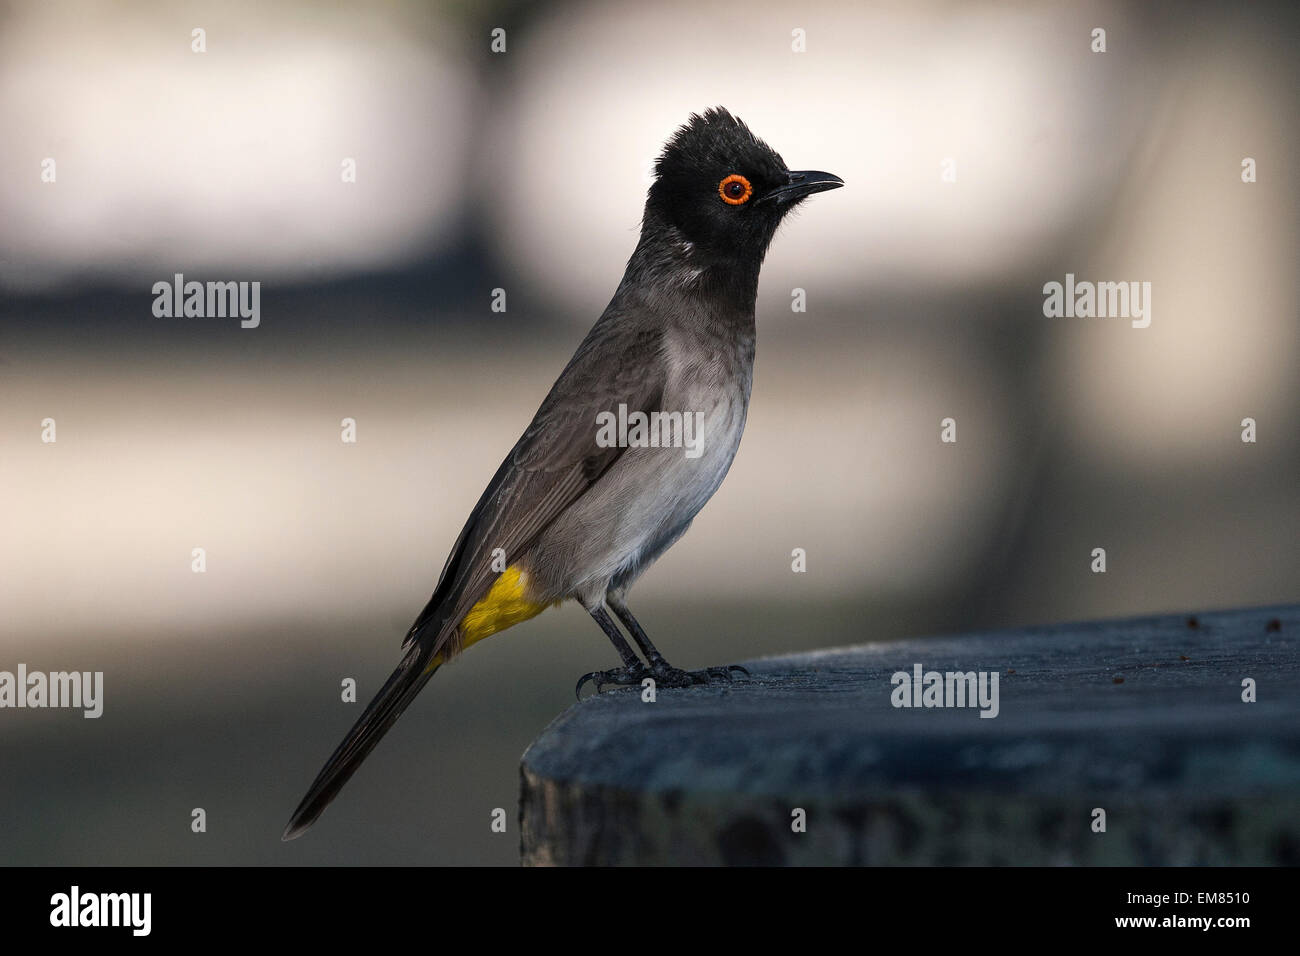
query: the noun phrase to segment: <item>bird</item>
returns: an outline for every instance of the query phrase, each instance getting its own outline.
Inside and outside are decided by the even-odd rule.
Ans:
[[[640,575],[687,531],[696,515],[718,489],[732,464],[745,426],[755,353],[755,310],[761,262],[785,216],[811,195],[845,185],[840,177],[817,170],[794,171],[740,119],[721,106],[694,114],[670,136],[656,160],[644,207],[639,239],[609,304],[581,343],[470,513],[448,557],[431,597],[403,638],[401,661],[322,769],[282,832],[291,841],[313,825],[373,748],[437,671],[472,645],[568,599],[578,600],[615,647],[623,666],[582,675],[574,693],[590,681],[599,695],[607,686],[640,685],[648,678],[659,687],[678,688],[729,680],[748,672],[736,666],[687,671],[670,666],[629,610],[626,593]],[[615,620],[621,623],[645,659],[639,659]]]

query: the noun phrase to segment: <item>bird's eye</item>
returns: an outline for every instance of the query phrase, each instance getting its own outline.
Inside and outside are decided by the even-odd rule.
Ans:
[[[739,205],[744,203],[752,196],[752,187],[748,179],[738,174],[732,174],[723,179],[719,185],[719,194],[726,203],[733,205]]]

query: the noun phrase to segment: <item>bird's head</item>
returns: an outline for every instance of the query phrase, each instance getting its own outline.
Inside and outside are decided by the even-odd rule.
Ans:
[[[844,185],[840,177],[822,171],[790,171],[779,154],[752,133],[744,123],[719,106],[693,117],[670,138],[655,165],[656,177],[647,198],[645,230],[670,230],[680,242],[690,243],[692,258],[703,267],[716,264],[743,263],[757,269],[777,228],[784,216],[809,195]]]

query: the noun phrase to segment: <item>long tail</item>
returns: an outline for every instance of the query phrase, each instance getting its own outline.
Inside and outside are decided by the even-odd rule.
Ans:
[[[293,840],[312,826],[366,757],[416,696],[441,664],[441,660],[435,660],[428,645],[422,641],[412,645],[406,655],[330,758],[291,817],[282,836],[283,841]]]

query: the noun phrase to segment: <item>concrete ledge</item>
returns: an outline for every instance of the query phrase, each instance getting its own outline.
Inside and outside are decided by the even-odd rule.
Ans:
[[[524,864],[1145,864],[1300,864],[1300,657],[1300,606],[1291,606],[1079,624],[854,647],[746,662],[754,678],[734,685],[658,691],[655,703],[645,703],[636,688],[613,690],[568,708],[522,756],[521,841]],[[893,673],[911,672],[917,663],[927,671],[997,672],[999,716],[980,719],[978,708],[895,708]],[[1255,680],[1257,703],[1242,702],[1244,678]],[[1106,810],[1106,832],[1093,832],[1094,807]],[[806,833],[791,829],[794,809],[806,811]]]

